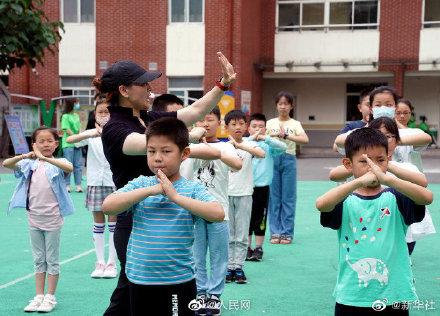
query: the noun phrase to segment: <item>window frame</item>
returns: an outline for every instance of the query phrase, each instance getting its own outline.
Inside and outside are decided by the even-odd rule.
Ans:
[[[94,9],[93,16],[93,22],[82,22],[81,19],[81,4],[82,0],[76,0],[77,4],[76,21],[74,22],[64,22],[64,1],[66,0],[60,0],[60,13],[61,21],[65,24],[77,24],[75,23],[84,24],[95,24],[96,22],[96,1],[98,0],[93,0],[93,5]]]
[[[185,24],[192,23],[190,24],[196,23],[203,24],[205,21],[205,0],[202,0],[202,17],[201,21],[195,21],[193,22],[189,21],[189,8],[190,0],[183,0],[184,2],[184,21],[180,22],[173,22],[172,19],[172,0],[168,0],[168,23],[171,24]]]
[[[355,3],[368,2],[372,0],[315,0],[311,1],[305,0],[277,0],[275,23],[276,32],[300,31],[299,32],[311,30],[322,30],[325,32],[332,30],[348,30],[353,31],[362,28],[361,31],[366,29],[361,27],[373,27],[367,29],[377,30],[379,29],[380,21],[380,6],[381,0],[374,0],[372,1],[377,1],[377,16],[376,23],[354,23],[355,11]],[[351,16],[352,24],[330,24],[330,3],[348,2],[352,4]],[[295,26],[279,26],[279,8],[280,4],[300,4],[299,25]],[[303,4],[315,4],[317,3],[324,4],[324,20],[322,25],[302,25],[303,17]]]
[[[72,92],[71,96],[77,96],[80,100],[80,104],[83,105],[94,105],[95,88],[92,85],[88,86],[63,86],[63,78],[72,78],[76,76],[60,76],[59,80],[60,86],[59,84],[60,90],[60,95],[63,95],[63,90],[71,90]],[[81,102],[81,98],[88,98],[89,102],[88,104],[84,104]],[[88,92],[88,94],[87,95],[83,95],[75,93],[76,92],[81,92],[79,91]],[[88,78],[90,77],[84,76],[80,76],[77,78]]]
[[[421,22],[422,20],[422,27],[423,29],[428,28],[433,28],[440,27],[440,19],[437,21],[425,21],[425,16],[426,0],[423,0],[422,15]]]

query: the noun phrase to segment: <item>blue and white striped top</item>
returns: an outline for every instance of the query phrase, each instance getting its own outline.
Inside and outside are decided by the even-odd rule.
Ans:
[[[194,222],[193,215],[188,211],[170,201],[166,195],[156,195],[145,199],[132,207],[133,217],[133,226],[127,249],[126,273],[130,282],[142,285],[158,285],[177,284],[187,282],[194,278],[194,264],[192,248],[194,237]],[[173,183],[175,189],[180,195],[207,202],[215,200],[201,183],[181,178]],[[127,192],[144,187],[152,186],[158,183],[156,177],[140,176],[127,184],[116,192]]]

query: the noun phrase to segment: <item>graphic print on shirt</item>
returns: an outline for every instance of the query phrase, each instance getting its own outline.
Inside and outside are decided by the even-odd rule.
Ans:
[[[197,171],[197,179],[201,181],[207,188],[215,188],[214,184],[213,186],[213,181],[215,177],[215,173],[214,164],[212,161],[206,161]]]
[[[352,270],[357,273],[359,287],[368,287],[370,280],[377,280],[381,286],[387,285],[389,272],[386,263],[379,259],[375,258],[362,258],[355,262],[351,262],[349,258],[350,247],[356,247],[361,246],[368,247],[370,243],[374,243],[376,240],[376,235],[383,233],[383,231],[381,223],[391,217],[391,212],[388,206],[377,210],[379,219],[376,223],[378,227],[372,222],[372,217],[366,217],[360,216],[354,223],[350,223],[349,226],[352,236],[346,235],[344,237],[345,241],[341,245],[341,247],[346,249],[345,261]]]

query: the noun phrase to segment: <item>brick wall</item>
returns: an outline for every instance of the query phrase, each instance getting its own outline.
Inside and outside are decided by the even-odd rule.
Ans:
[[[156,62],[158,66],[158,70],[165,74],[166,72],[166,27],[168,19],[168,1],[159,0],[135,1],[100,0],[96,2],[96,32],[97,36],[96,41],[96,72],[97,76],[101,75],[103,71],[99,69],[99,61],[107,61],[110,66],[114,61],[126,59],[132,60],[148,70],[148,62]],[[163,76],[152,83],[153,91],[159,93],[165,93],[167,88],[167,83],[165,75],[161,75]]]
[[[395,75],[394,86],[399,94],[403,94],[404,78],[405,71],[412,70],[418,70],[420,36],[422,9],[422,0],[414,0],[410,1],[402,0],[387,0],[380,2],[380,44],[379,51],[380,71],[392,71]]]

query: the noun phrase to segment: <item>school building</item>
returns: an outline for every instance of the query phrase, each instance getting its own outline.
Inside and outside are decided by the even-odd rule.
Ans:
[[[421,115],[426,115],[429,124],[438,129],[440,122],[440,0],[183,0],[117,1],[113,0],[62,0],[45,2],[46,13],[52,18],[63,20],[65,31],[56,54],[47,53],[44,67],[40,66],[34,71],[25,68],[16,70],[5,79],[12,93],[37,96],[47,100],[62,95],[79,95],[83,105],[91,104],[94,91],[91,85],[92,78],[99,75],[116,60],[132,59],[147,69],[163,71],[163,76],[152,84],[155,93],[176,93],[190,103],[189,98],[198,98],[213,86],[221,73],[214,53],[221,50],[230,60],[239,75],[239,80],[232,86],[237,108],[250,105],[251,112],[263,111],[270,119],[276,114],[273,97],[280,90],[290,91],[296,98],[295,116],[311,134],[311,146],[327,146],[335,133],[346,121],[359,118],[356,108],[358,95],[364,88],[384,84],[393,85],[401,95],[413,101],[418,122]],[[23,102],[16,98],[15,103]]]

